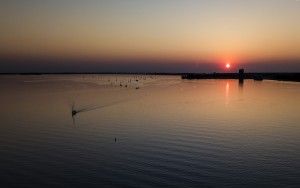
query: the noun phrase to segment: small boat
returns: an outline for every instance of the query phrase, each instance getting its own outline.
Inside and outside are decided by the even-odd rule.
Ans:
[[[76,110],[72,110],[72,116],[75,116],[78,112]]]

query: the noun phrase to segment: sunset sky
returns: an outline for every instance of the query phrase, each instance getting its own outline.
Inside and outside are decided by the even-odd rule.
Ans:
[[[27,0],[5,0],[0,2],[0,72],[15,72],[38,71],[49,72],[72,71],[140,71],[173,72],[198,71],[196,72],[222,71],[222,66],[229,62],[233,65],[233,69],[244,66],[253,71],[300,71],[300,1],[295,0],[138,0]]]

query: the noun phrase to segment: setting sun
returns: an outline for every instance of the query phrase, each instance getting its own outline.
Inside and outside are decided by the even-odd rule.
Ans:
[[[230,63],[227,63],[226,66],[227,70],[228,69],[231,67]]]

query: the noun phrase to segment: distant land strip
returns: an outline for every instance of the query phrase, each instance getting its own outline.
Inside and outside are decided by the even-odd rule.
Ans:
[[[270,80],[285,81],[289,81],[300,82],[300,73],[244,73],[243,75],[243,79],[265,80]],[[182,79],[187,79],[191,80],[196,79],[240,79],[240,74],[238,73],[213,73],[209,74],[205,73],[200,74],[196,73],[190,73],[186,74],[182,74]]]
[[[165,73],[147,72],[28,72],[24,73],[0,73],[0,75],[176,75],[180,76],[184,74],[189,74],[187,73]]]
[[[35,73],[37,72],[29,72],[27,73],[0,73],[0,75],[174,75],[181,76],[183,80],[184,79],[192,80],[197,79],[239,79],[239,73],[167,73],[147,72],[149,73],[141,72],[61,72],[57,73],[43,72]],[[300,82],[300,75],[299,71],[294,73],[244,73],[243,78],[244,79],[255,79],[256,77],[260,77],[264,80],[290,81],[296,82]]]

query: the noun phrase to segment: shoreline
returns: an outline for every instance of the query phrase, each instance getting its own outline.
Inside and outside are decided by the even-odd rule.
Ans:
[[[151,72],[147,73],[139,72],[88,72],[60,72],[56,73],[46,72],[30,72],[26,73],[0,73],[0,77],[2,75],[21,75],[25,76],[42,75],[150,75],[165,76],[181,76],[182,79],[190,80],[205,79],[240,79],[240,74],[238,73],[161,73]],[[254,72],[250,73],[244,73],[243,75],[243,79],[254,79],[258,77],[262,80],[268,80],[285,81],[300,82],[300,74],[299,72],[283,73],[285,72],[279,73],[273,72],[267,73],[257,73]]]

